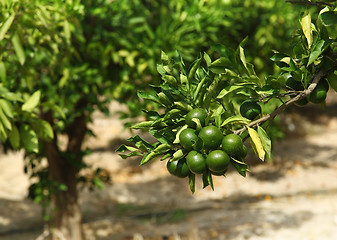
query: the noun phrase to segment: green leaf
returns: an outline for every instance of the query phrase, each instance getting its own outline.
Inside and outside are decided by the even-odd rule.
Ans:
[[[46,140],[50,140],[54,138],[54,132],[51,126],[47,121],[43,120],[37,120],[33,122],[32,122],[31,126],[32,126],[34,130],[42,139]]]
[[[14,150],[16,150],[20,148],[20,134],[18,128],[14,125],[13,124],[12,129],[9,133],[9,139],[10,143]]]
[[[180,143],[179,136],[182,131],[187,128],[189,127],[186,125],[184,125],[184,126],[180,128],[176,134],[176,137],[173,143],[176,144]]]
[[[212,61],[208,54],[205,52],[204,53],[204,59],[206,63],[207,67],[211,66]]]
[[[180,109],[172,109],[166,113],[163,119],[163,121],[165,121],[169,119],[175,119],[179,117],[182,113]]]
[[[140,156],[144,155],[138,152],[132,152],[128,154],[118,154],[120,157],[124,159],[135,156]]]
[[[159,97],[154,93],[150,92],[138,91],[137,94],[139,98],[147,99],[160,104]]]
[[[317,42],[312,49],[312,50],[310,54],[307,66],[308,66],[314,62],[322,53],[325,49],[324,47],[325,45],[325,41],[323,40],[321,40]]]
[[[202,59],[203,58],[199,58],[193,62],[192,65],[192,66],[189,72],[188,77],[188,82],[191,83],[191,82],[194,78],[197,70],[200,66]]]
[[[194,109],[193,108],[193,107],[187,103],[182,101],[178,101],[174,102],[174,107],[186,112],[188,112]]]
[[[228,94],[233,93],[234,93],[241,90],[246,88],[250,88],[249,85],[245,86],[241,85],[232,85],[228,87],[227,87],[222,90],[221,91],[218,95],[217,98],[220,99],[226,97]],[[251,83],[250,85],[252,85]]]
[[[221,57],[217,59],[210,64],[209,68],[213,73],[220,74],[225,73],[227,68],[231,68],[232,67],[232,63],[229,59],[224,57]]]
[[[69,78],[70,72],[68,68],[65,68],[63,71],[63,75],[60,80],[59,83],[59,87],[62,88],[63,88],[66,83],[67,82]]]
[[[7,138],[8,137],[7,132],[4,127],[1,121],[0,124],[0,141],[5,142]]]
[[[154,147],[152,146],[153,145],[144,140],[138,135],[137,135],[133,137],[130,137],[128,140],[128,141],[133,142],[136,146],[138,148],[142,151],[146,152],[149,151],[153,150]]]
[[[257,132],[253,129],[248,127],[247,129],[251,139],[251,144],[255,152],[259,158],[264,162],[265,152],[263,145],[259,136]]]
[[[25,124],[22,124],[20,128],[21,143],[27,152],[31,152],[38,153],[38,139],[37,135],[34,131],[29,125]]]
[[[1,61],[0,64],[0,81],[2,82],[6,82],[6,68],[4,62]]]
[[[169,161],[176,161],[182,159],[184,157],[184,153],[182,149],[180,149],[176,151],[173,155],[173,158]]]
[[[210,186],[213,191],[214,191],[214,186],[211,172],[209,171],[205,171],[207,172],[203,173],[202,177],[203,183],[203,188],[207,188],[205,187]]]
[[[0,31],[0,42],[4,38],[8,30],[13,22],[13,20],[15,19],[15,15],[14,11],[11,15],[11,16],[8,17],[6,21],[5,20],[1,26]]]
[[[263,147],[265,151],[269,157],[270,159],[271,155],[271,140],[264,129],[262,127],[258,126],[257,129],[258,134],[261,140]]]
[[[62,119],[66,119],[66,115],[65,114],[60,107],[54,104],[51,106],[51,109],[55,112],[59,114]]]
[[[64,20],[64,24],[63,26],[64,30],[64,34],[67,44],[70,45],[71,41],[71,34],[70,25],[68,21],[66,20]]]
[[[247,73],[250,74],[249,70],[247,66],[247,62],[245,57],[244,50],[242,46],[239,46],[239,53],[240,59],[242,63],[243,64],[245,69],[246,69]]]
[[[248,124],[250,121],[247,119],[241,116],[230,116],[232,117],[228,117],[225,121],[222,122],[221,127],[231,124]]]
[[[170,86],[175,87],[177,87],[178,83],[177,85],[177,81],[176,78],[170,75],[163,75],[162,78],[164,82]]]
[[[309,49],[310,48],[313,42],[313,36],[312,32],[313,30],[311,20],[311,16],[309,11],[306,11],[303,15],[300,21],[301,27],[302,25],[302,30],[306,38],[308,45]]]
[[[246,177],[246,172],[249,171],[248,166],[247,164],[243,162],[233,158],[231,158],[231,162],[232,164],[238,172],[238,173],[244,177]]]
[[[134,151],[138,151],[138,149],[133,147],[122,144],[116,151],[117,152]]]
[[[98,177],[94,177],[92,180],[94,185],[99,189],[104,189],[104,182],[100,179]]]
[[[191,173],[189,176],[189,184],[190,190],[192,193],[192,195],[195,191],[195,174]]]
[[[180,74],[181,89],[182,88],[184,90],[188,90],[189,88],[189,84],[188,79],[184,74]]]
[[[161,154],[165,153],[172,148],[171,145],[163,143],[164,144],[161,144],[153,150],[155,151],[153,152]]]
[[[152,152],[148,152],[143,158],[141,161],[140,165],[143,165],[147,163],[151,160],[155,158],[156,156],[161,155],[160,153]]]
[[[40,90],[37,90],[37,91],[33,93],[27,101],[23,104],[21,109],[24,111],[30,112],[38,105],[40,100],[41,94]]]
[[[17,56],[21,65],[23,65],[25,62],[26,57],[25,56],[24,50],[21,43],[20,39],[17,33],[15,33],[12,38],[12,43]]]
[[[169,98],[164,92],[160,92],[156,95],[158,95],[160,103],[165,106],[168,107],[170,107],[173,103]]]
[[[9,130],[10,130],[12,129],[12,125],[8,118],[7,117],[4,113],[5,112],[1,109],[3,108],[0,108],[0,120],[3,125],[3,126]]]
[[[161,76],[162,74],[162,77],[166,76],[166,72],[162,64],[157,64],[157,71]]]
[[[130,127],[132,129],[139,129],[151,127],[154,121],[144,121],[139,123],[138,123]]]
[[[3,110],[4,114],[10,118],[13,118],[13,108],[10,102],[4,99],[0,99],[0,108]]]
[[[335,11],[327,11],[320,14],[320,18],[324,26],[329,26],[336,25],[337,23],[337,12]]]
[[[163,51],[161,51],[161,60],[166,62],[170,60],[167,54]]]

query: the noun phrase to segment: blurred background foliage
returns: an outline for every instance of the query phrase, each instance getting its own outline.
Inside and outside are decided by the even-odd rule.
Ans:
[[[138,103],[132,100],[135,96],[135,90],[146,88],[149,83],[157,83],[159,76],[155,66],[159,62],[161,50],[165,51],[169,57],[173,57],[175,50],[179,51],[187,66],[198,56],[200,52],[205,51],[211,56],[215,54],[213,46],[219,44],[235,49],[245,37],[249,38],[245,47],[248,60],[255,64],[258,75],[263,76],[274,72],[274,65],[269,59],[272,54],[272,50],[276,49],[281,52],[290,50],[289,39],[293,33],[293,29],[299,26],[297,12],[294,6],[283,1],[271,0],[238,0],[234,1],[224,0],[210,0],[206,1],[194,0],[162,0],[158,1],[148,0],[125,0],[123,1],[113,1],[109,4],[105,1],[92,1],[93,6],[88,8],[95,22],[94,34],[107,44],[102,50],[104,54],[112,57],[113,69],[112,81],[116,81],[119,83],[114,85],[114,97],[127,104],[131,111],[123,116],[138,115],[140,109]]]
[[[136,91],[144,89],[160,80],[156,67],[162,50],[172,57],[177,49],[188,67],[204,50],[211,56],[216,55],[217,43],[234,48],[246,37],[250,38],[245,46],[247,59],[255,65],[258,75],[263,76],[274,72],[275,67],[269,59],[272,55],[272,50],[276,49],[281,52],[288,52],[291,48],[288,40],[298,26],[298,7],[279,0],[125,0],[76,0],[58,1],[36,0],[6,1],[0,1],[1,10],[0,21],[4,30],[4,23],[12,21],[10,27],[0,43],[0,60],[5,70],[6,81],[2,80],[2,84],[12,92],[30,94],[41,89],[44,112],[52,110],[57,120],[56,125],[61,133],[71,126],[73,119],[86,109],[92,112],[97,108],[108,114],[107,104],[111,99],[115,99],[128,106],[129,111],[120,114],[122,118],[135,117],[141,113]]]

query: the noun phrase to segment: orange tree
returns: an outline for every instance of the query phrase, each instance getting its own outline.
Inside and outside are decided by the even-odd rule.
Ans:
[[[294,33],[293,44],[293,52],[288,54],[275,51],[271,59],[280,68],[280,73],[261,78],[255,73],[253,65],[247,61],[244,51],[244,47],[248,40],[246,39],[234,50],[225,47],[219,48],[219,57],[212,59],[207,53],[203,53],[188,68],[177,52],[174,58],[169,58],[163,51],[161,56],[162,62],[157,68],[162,80],[159,85],[152,86],[152,91],[139,91],[138,96],[143,99],[149,100],[157,104],[162,109],[158,111],[144,110],[148,120],[134,124],[133,129],[144,129],[154,137],[155,141],[151,143],[144,140],[138,135],[129,139],[133,144],[120,146],[121,157],[126,158],[134,156],[142,156],[141,166],[154,159],[159,159],[167,162],[169,172],[180,177],[188,176],[191,192],[195,191],[195,176],[201,176],[204,187],[210,186],[214,189],[212,177],[226,174],[229,165],[234,167],[241,176],[246,176],[248,167],[244,160],[247,152],[243,140],[250,139],[250,146],[258,157],[263,160],[270,156],[271,150],[271,141],[265,129],[275,117],[291,104],[303,105],[308,103],[319,104],[324,107],[327,94],[330,87],[337,91],[336,71],[337,67],[337,51],[336,40],[337,20],[336,1],[287,1],[307,5],[307,9],[302,14],[300,20],[300,28]],[[309,10],[310,5],[319,8],[319,14],[314,18]],[[177,161],[174,166],[180,167],[177,175],[170,165]],[[277,103],[272,111],[266,110],[268,105],[275,104],[275,99]],[[186,170],[186,164],[190,171]]]

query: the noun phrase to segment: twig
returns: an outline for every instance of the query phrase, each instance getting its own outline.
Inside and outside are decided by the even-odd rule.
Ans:
[[[321,5],[329,6],[333,7],[334,5],[332,4],[320,1],[316,2],[302,1],[287,0],[284,2],[295,4],[303,4],[308,5],[323,6]]]
[[[249,127],[255,126],[263,123],[270,119],[274,118],[284,110],[285,108],[299,100],[307,96],[314,90],[317,85],[318,81],[326,74],[322,71],[321,71],[317,73],[312,82],[308,87],[308,88],[298,94],[298,95],[286,102],[276,109],[271,113],[264,116],[248,124],[244,127],[233,132],[236,134],[241,134]]]

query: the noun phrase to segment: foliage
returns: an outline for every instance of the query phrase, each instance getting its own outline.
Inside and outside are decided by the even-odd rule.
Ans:
[[[231,48],[236,47],[244,37],[249,36],[247,48],[250,56],[254,56],[253,62],[258,66],[259,72],[264,75],[273,71],[273,65],[268,60],[272,49],[288,50],[289,48],[284,39],[288,39],[296,25],[296,12],[294,8],[283,1],[265,0],[260,1],[250,0],[229,1],[213,0],[206,1],[192,0],[169,0],[156,1],[127,0],[123,1],[114,1],[103,8],[105,1],[96,1],[96,5],[91,11],[95,18],[95,24],[102,26],[93,31],[102,31],[103,25],[114,31],[100,35],[102,40],[109,44],[109,49],[104,54],[111,54],[115,65],[115,74],[119,84],[115,84],[114,96],[129,106],[131,114],[139,114],[139,103],[133,99],[136,89],[146,89],[149,83],[159,83],[160,76],[155,68],[160,59],[160,53],[162,49],[171,58],[173,59],[176,49],[183,58],[186,64],[190,65],[199,53],[205,51],[212,57],[219,50],[217,44],[223,44]],[[128,112],[124,117],[130,116]],[[111,16],[107,22],[107,16]]]
[[[169,161],[177,161],[189,156],[189,152],[179,141],[180,134],[187,126],[185,119],[191,110],[197,108],[206,110],[208,114],[206,121],[206,126],[212,125],[221,130],[224,136],[234,133],[250,139],[250,146],[260,160],[264,160],[271,155],[271,141],[266,129],[271,121],[288,106],[306,98],[311,99],[316,89],[327,92],[329,88],[324,79],[337,68],[336,53],[336,38],[331,30],[337,26],[337,16],[334,6],[328,5],[319,12],[315,21],[308,10],[303,13],[300,19],[301,28],[295,34],[293,40],[293,53],[287,54],[275,51],[271,59],[280,69],[281,73],[262,78],[256,74],[253,65],[246,60],[244,49],[247,39],[240,43],[236,50],[224,47],[219,48],[218,57],[213,60],[205,51],[188,68],[181,56],[177,52],[173,58],[162,52],[161,57],[162,63],[157,68],[162,79],[159,85],[153,85],[151,91],[140,91],[138,97],[157,103],[161,111],[144,111],[150,121],[141,122],[133,126],[134,129],[145,129],[157,140],[153,143],[146,142],[138,136],[129,139],[135,146],[122,145],[119,149],[120,152],[128,152],[120,155],[124,158],[139,155],[143,156],[140,164],[143,165],[156,158]],[[270,100],[279,100],[279,105],[268,111],[262,106],[263,112],[256,118],[247,119],[240,114],[240,105],[249,99],[259,103],[263,106],[274,105]],[[239,158],[231,156],[231,164],[244,177],[249,167]],[[204,148],[205,142],[194,139],[193,154],[207,155],[208,151]],[[213,187],[212,174],[206,170],[206,172],[201,172],[204,185]],[[293,78],[301,86],[301,90],[295,90],[287,84],[289,78]],[[192,193],[195,189],[195,173],[190,173],[189,178],[189,183]],[[196,124],[196,132],[200,131],[203,127],[198,118],[191,118]],[[337,78],[330,78],[329,85]],[[325,105],[324,98],[321,105]]]
[[[86,125],[91,119],[91,115],[96,108],[106,113],[109,97],[102,97],[109,87],[109,81],[104,81],[109,74],[101,63],[100,56],[91,55],[93,48],[100,44],[100,39],[93,38],[88,34],[89,29],[85,27],[89,20],[80,1],[1,1],[0,6],[0,71],[1,80],[0,91],[0,105],[0,140],[5,149],[25,149],[27,160],[26,172],[34,179],[38,178],[39,183],[33,184],[30,192],[37,202],[50,201],[53,194],[58,191],[66,191],[64,184],[50,179],[50,169],[41,167],[40,163],[46,156],[45,144],[48,142],[54,144],[61,156],[76,165],[79,170],[87,167],[81,160],[87,151],[73,151],[69,145],[59,141],[60,135],[66,135],[70,142],[77,137],[74,129],[78,127],[78,119],[83,116],[85,134],[91,134]],[[98,173],[96,177],[88,178],[94,185],[103,186]],[[79,159],[76,163],[73,159]]]

